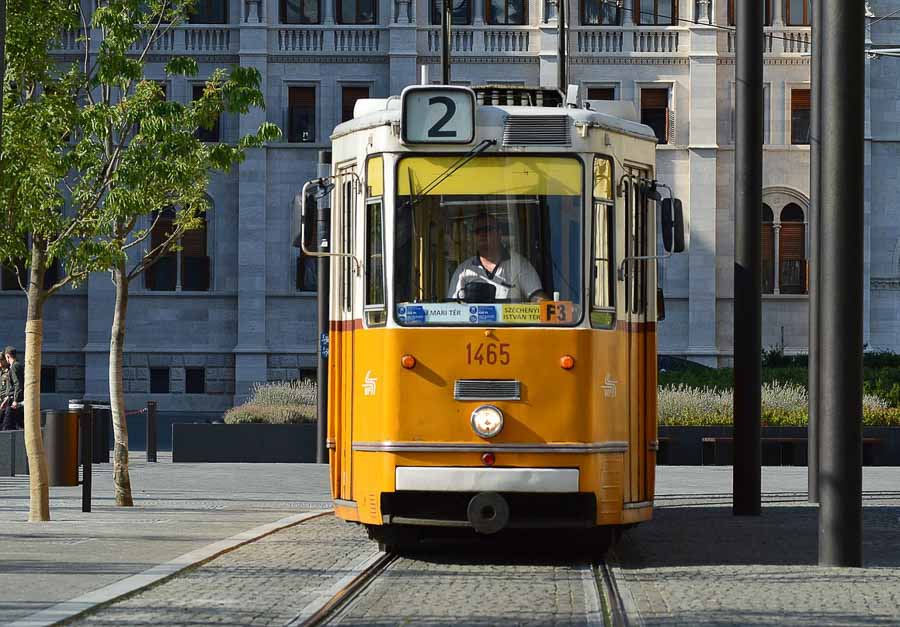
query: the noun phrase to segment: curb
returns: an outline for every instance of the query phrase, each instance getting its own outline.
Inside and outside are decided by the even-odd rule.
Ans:
[[[189,552],[171,560],[79,597],[53,605],[9,624],[12,627],[44,627],[71,620],[81,615],[162,582],[186,570],[200,565],[244,545],[284,529],[314,518],[328,514],[332,510],[316,510],[286,517],[272,523],[259,526],[226,539]]]

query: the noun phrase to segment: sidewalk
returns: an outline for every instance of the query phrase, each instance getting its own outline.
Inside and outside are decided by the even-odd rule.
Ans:
[[[900,625],[900,468],[864,468],[864,569],[817,567],[818,508],[807,502],[806,468],[784,467],[763,469],[763,511],[760,517],[736,517],[731,513],[732,467],[659,467],[655,520],[629,531],[613,551],[614,571],[630,622],[635,625]]]
[[[331,508],[327,466],[308,464],[171,464],[171,453],[160,453],[158,464],[148,464],[141,452],[131,455],[131,476],[135,508],[115,507],[111,464],[94,465],[92,513],[81,512],[81,487],[51,488],[51,522],[26,523],[28,507],[28,476],[0,477],[0,625],[16,620],[60,602],[67,601],[239,533],[301,512]]]

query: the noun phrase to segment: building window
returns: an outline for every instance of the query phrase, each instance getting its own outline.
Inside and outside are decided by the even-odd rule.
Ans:
[[[471,4],[470,0],[452,0],[452,25],[468,25],[472,23],[472,19]],[[443,17],[443,4],[442,0],[431,0],[431,23],[434,25],[441,25]]]
[[[294,86],[288,88],[288,142],[315,142],[316,108],[315,104],[316,98],[315,87],[307,86]]]
[[[587,100],[602,100],[609,101],[616,100],[615,89],[614,87],[589,87],[587,90]]]
[[[5,291],[20,290],[19,280],[20,276],[23,285],[27,285],[26,276],[26,268],[24,263],[16,264],[18,267],[18,275],[15,268],[6,265],[0,266],[0,290]]]
[[[527,23],[527,5],[525,0],[486,0],[486,23],[493,25],[523,25]]]
[[[634,14],[638,25],[677,25],[678,0],[635,0],[634,7],[635,5]]]
[[[338,23],[345,24],[376,24],[376,7],[375,0],[338,0],[337,5],[337,17]]]
[[[810,110],[810,89],[791,89],[791,143],[797,145],[808,145],[810,142],[810,125],[811,121]]]
[[[160,367],[156,368],[150,368],[150,394],[168,394],[170,391],[170,369],[167,367]]]
[[[342,89],[341,111],[342,109],[341,122],[347,121],[353,118],[354,107],[357,100],[361,99],[365,99],[369,97],[369,86],[343,86]]]
[[[611,3],[606,0],[581,0],[580,5],[580,17],[582,25],[599,25],[604,26],[621,24],[622,10],[613,3]]]
[[[55,366],[42,366],[41,371],[41,393],[56,393],[56,377],[57,371]]]
[[[169,250],[158,258],[144,273],[146,290],[155,291],[209,291],[211,282],[211,261],[208,255],[207,240],[208,223],[204,213],[201,225],[197,229],[185,232],[180,238],[181,250],[175,251]],[[163,210],[160,214],[156,212],[152,215],[153,225],[150,236],[150,250],[154,250],[165,242],[174,230],[175,208],[170,207]]]
[[[187,367],[185,370],[185,394],[205,394],[205,368],[199,367]]]
[[[772,26],[772,0],[760,0],[764,6],[764,26]],[[728,22],[730,26],[736,26],[735,13],[735,0],[728,0]]]
[[[218,118],[211,127],[207,128],[202,126],[196,130],[196,136],[200,141],[214,143],[220,141],[220,126]],[[206,85],[192,85],[192,100],[196,101],[202,97]]]
[[[179,251],[181,267],[180,276],[182,290],[191,291],[208,291],[210,287],[210,260],[207,247],[207,235],[208,227],[205,213],[200,216],[202,222],[199,228],[185,232],[181,237],[181,250]]]
[[[281,0],[280,5],[280,13],[281,23],[288,24],[316,24],[320,23],[320,9],[318,0]]]
[[[642,88],[641,93],[641,122],[654,130],[660,144],[667,144],[669,140],[669,88]]]
[[[794,203],[790,203],[784,207],[778,215],[777,219],[770,205],[763,204],[762,221],[762,292],[770,294],[808,294],[806,247],[806,226],[803,208]]]
[[[792,203],[782,209],[780,219],[780,239],[778,248],[779,288],[781,293],[788,294],[807,294],[807,288],[805,242],[806,235],[803,210],[797,205]]]
[[[189,14],[189,23],[196,24],[225,24],[228,20],[228,0],[197,0]]]
[[[768,294],[774,293],[774,287],[775,283],[774,279],[775,257],[774,215],[770,206],[764,204],[762,212],[761,239],[761,263],[762,267],[761,272],[761,293]]]
[[[786,0],[785,5],[785,9],[786,23],[791,26],[811,26],[811,5],[810,0]]]

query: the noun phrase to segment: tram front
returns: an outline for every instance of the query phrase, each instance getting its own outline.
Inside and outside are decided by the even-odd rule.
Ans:
[[[389,124],[352,126],[334,143],[335,177],[349,164],[362,185],[336,185],[332,229],[335,254],[361,258],[357,272],[352,263],[333,264],[329,410],[333,488],[338,515],[367,524],[375,537],[388,542],[400,530],[432,526],[469,527],[486,535],[510,527],[591,528],[636,522],[650,518],[656,437],[655,222],[652,182],[654,143],[649,128],[580,110],[472,105],[471,133],[462,132],[464,149],[442,142],[409,142],[409,99],[404,97],[401,135]],[[529,116],[537,133],[562,122],[568,144],[510,142],[507,130],[513,117]],[[421,89],[444,116],[453,108],[439,98],[470,90],[443,88]],[[443,119],[424,111],[422,136]],[[573,132],[581,120],[603,132]],[[457,121],[449,117],[438,130],[449,133]]]

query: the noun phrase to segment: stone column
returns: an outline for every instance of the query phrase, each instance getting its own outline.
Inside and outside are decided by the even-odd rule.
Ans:
[[[323,18],[323,25],[332,25],[335,23],[334,16],[335,15],[334,8],[334,2],[340,0],[319,0],[322,2]]]
[[[473,25],[477,27],[483,27],[485,23],[484,17],[485,13],[485,2],[490,0],[473,0]]]
[[[397,23],[390,23],[388,34],[389,38],[389,57],[390,69],[389,78],[390,82],[389,89],[391,95],[399,95],[406,86],[417,84],[418,80],[417,71],[417,35],[415,19],[404,21],[401,13]],[[405,10],[402,1],[400,5],[401,10]],[[416,0],[410,0],[412,4]]]
[[[688,130],[690,176],[688,206],[690,230],[690,245],[688,254],[689,286],[688,320],[689,324],[688,350],[698,361],[717,366],[717,333],[719,321],[717,315],[717,301],[718,289],[716,272],[717,248],[716,230],[717,214],[717,139],[716,135],[717,119],[717,68],[716,63],[717,31],[709,26],[698,25],[691,27],[690,56],[690,93],[688,117],[683,110],[676,110],[681,118],[678,128]],[[675,137],[673,143],[685,142],[683,135]]]
[[[784,19],[784,4],[785,0],[772,0],[772,15],[773,27],[778,28],[782,28],[785,26]]]
[[[238,298],[238,341],[235,347],[235,387],[236,401],[243,399],[253,384],[267,379],[266,291],[267,287],[267,159],[266,148],[255,148],[247,151],[246,160],[238,166]],[[240,65],[257,69],[261,77],[261,92],[267,93],[266,26],[258,24],[242,24],[240,40]],[[239,130],[241,135],[252,133],[266,120],[265,112],[253,107],[247,114],[240,117]]]

